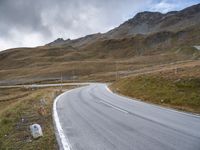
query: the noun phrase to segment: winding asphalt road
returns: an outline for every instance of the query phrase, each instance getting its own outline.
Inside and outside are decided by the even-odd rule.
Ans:
[[[134,100],[117,95],[109,91],[109,90],[105,84],[93,84],[72,90],[61,95],[56,103],[56,108],[61,127],[63,131],[63,135],[62,138],[65,138],[69,145],[69,149],[74,150],[200,150],[200,117],[193,115],[176,111]]]

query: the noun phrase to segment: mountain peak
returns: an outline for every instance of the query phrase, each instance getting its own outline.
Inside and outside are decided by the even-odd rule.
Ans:
[[[153,24],[151,23],[155,23],[155,22],[163,17],[163,14],[159,12],[154,12],[144,11],[146,12],[141,12],[136,14],[133,18],[127,21],[128,23],[135,24],[145,23],[145,22]]]
[[[65,40],[62,38],[58,38],[53,42],[61,42]]]
[[[157,18],[158,17],[162,17],[163,15],[163,14],[159,12],[155,12],[145,11],[143,12],[137,13],[133,18],[133,19],[144,20],[151,18],[154,19],[154,17]]]
[[[145,35],[159,32],[164,31],[176,32],[187,28],[200,23],[199,16],[200,18],[200,4],[198,4],[184,9],[180,11],[172,11],[164,14],[159,12],[152,12],[146,11],[138,13],[135,16],[114,29],[106,33],[107,36],[111,38],[117,38],[134,36],[138,34],[143,34]]]
[[[64,40],[61,38],[59,38],[53,42],[49,44],[48,45],[52,46],[65,44],[69,44],[75,46],[73,47],[78,47],[94,42],[98,40],[107,39],[118,39],[130,37],[133,37],[139,34],[146,35],[152,34],[160,32],[176,32],[190,28],[194,26],[198,26],[200,23],[200,4],[197,4],[179,11],[171,11],[167,13],[155,12],[146,11],[138,13],[132,18],[123,23],[119,26],[103,34],[100,33],[88,35],[74,40]]]
[[[64,44],[65,42],[70,40],[71,39],[67,39],[66,41],[62,38],[57,38],[57,39],[50,43],[46,44],[48,46],[58,46]]]

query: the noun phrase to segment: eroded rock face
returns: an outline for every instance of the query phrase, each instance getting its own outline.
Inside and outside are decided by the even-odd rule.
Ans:
[[[136,24],[146,23],[150,24],[154,24],[160,20],[165,15],[159,12],[140,12],[142,13],[138,13],[134,18],[130,19],[127,23]]]
[[[187,28],[195,25],[199,25],[200,23],[200,4],[199,4],[187,8],[183,10],[179,11],[174,11],[163,14],[159,12],[142,12],[137,14],[132,18],[122,24],[118,27],[106,33],[106,36],[112,38],[118,38],[130,36],[133,36],[137,34],[150,34],[158,32],[167,31],[176,32]]]
[[[59,38],[54,41],[46,45],[49,46],[56,46],[60,45],[65,44],[65,40],[63,38]]]
[[[90,44],[95,42],[99,40],[120,39],[135,36],[139,34],[146,35],[152,34],[160,32],[178,32],[184,30],[193,26],[200,26],[200,4],[198,4],[187,8],[180,11],[172,11],[165,14],[163,14],[159,12],[149,12],[147,11],[136,14],[135,16],[114,29],[107,32],[108,33],[100,34],[102,33],[93,34],[73,40],[68,39],[66,40],[60,38],[50,43],[46,45],[48,46],[52,46],[69,45],[76,48],[82,47]]]

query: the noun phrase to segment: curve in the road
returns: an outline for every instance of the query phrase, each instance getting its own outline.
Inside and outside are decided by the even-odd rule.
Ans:
[[[140,101],[132,100],[128,98],[117,95],[108,90],[107,86],[104,84],[92,84],[89,86],[83,87],[72,90],[61,95],[57,100],[55,107],[58,116],[58,120],[64,136],[67,139],[70,149],[75,150],[148,150],[200,150],[200,117],[190,114],[180,112],[149,104]]]

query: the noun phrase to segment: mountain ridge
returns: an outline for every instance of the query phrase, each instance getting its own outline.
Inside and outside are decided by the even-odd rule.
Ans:
[[[105,33],[98,33],[87,35],[84,37],[72,40],[64,40],[66,41],[62,43],[64,44],[71,44],[71,46],[75,45],[75,47],[77,46],[81,46],[88,42],[90,43],[100,39],[100,40],[111,39],[118,39],[124,37],[128,37],[135,36],[138,34],[144,34],[146,35],[158,32],[166,31],[170,31],[173,32],[178,30],[179,31],[189,27],[195,24],[200,24],[200,12],[200,4],[197,4],[190,7],[184,9],[180,11],[171,11],[166,13],[154,12],[146,11],[138,13],[132,18],[126,21],[117,27]],[[54,41],[46,45],[55,46],[53,43],[57,41]],[[88,41],[88,37],[90,37],[90,41]],[[61,45],[63,44],[58,44]]]

